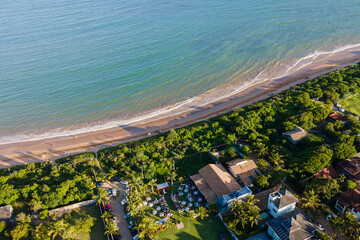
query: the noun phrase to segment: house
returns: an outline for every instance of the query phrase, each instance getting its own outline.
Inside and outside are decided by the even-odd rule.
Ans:
[[[200,192],[208,203],[215,202],[219,205],[219,209],[224,211],[231,206],[231,201],[238,200],[252,194],[251,190],[246,187],[242,189],[239,184],[226,170],[221,164],[209,164],[199,170],[199,173],[194,175],[190,177]]]
[[[359,186],[355,189],[349,189],[336,198],[336,203],[335,208],[341,212],[343,213],[346,211],[348,211],[356,217],[356,221],[360,219],[360,193]]]
[[[314,177],[319,178],[325,178],[334,179],[339,177],[339,173],[336,171],[334,167],[330,166],[330,167],[325,168],[318,172],[319,173],[314,174]]]
[[[276,218],[294,210],[295,210],[296,206],[296,203],[299,201],[291,192],[284,188],[276,192],[274,192],[269,195],[268,204],[268,209],[271,215],[275,218]]]
[[[357,183],[360,183],[360,157],[353,157],[355,158],[347,159],[343,160],[338,163],[337,166],[342,173],[343,173],[352,180]]]
[[[260,211],[266,211],[268,206],[268,203],[269,195],[272,193],[279,191],[281,187],[279,184],[278,186],[274,187],[256,194],[255,193],[254,198],[258,200],[259,201],[255,204],[260,208]]]
[[[278,240],[306,240],[311,239],[314,235],[317,228],[310,220],[310,219],[305,213],[300,210],[298,210],[288,213],[280,217],[267,222],[268,227],[267,232],[273,239]]]
[[[235,178],[241,180],[242,183],[246,186],[250,187],[253,179],[261,175],[263,175],[258,169],[256,164],[254,160],[248,159],[236,159],[226,163],[230,172],[234,177]]]
[[[308,135],[308,132],[303,129],[300,127],[295,127],[293,130],[289,131],[283,133],[282,136],[288,139],[291,143],[296,144]]]
[[[0,207],[0,221],[3,221],[10,220],[12,216],[13,209],[11,205],[8,205]]]
[[[328,116],[331,121],[334,122],[338,120],[342,122],[344,125],[347,122],[346,117],[341,114],[337,112],[335,112],[333,113]]]

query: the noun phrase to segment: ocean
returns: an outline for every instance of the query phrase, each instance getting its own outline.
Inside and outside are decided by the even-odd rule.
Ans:
[[[124,126],[162,114],[176,113],[186,108],[196,108],[257,81],[287,75],[317,60],[319,56],[328,57],[340,50],[360,45],[360,1],[354,0],[303,0],[272,1],[266,0],[243,0],[239,1],[191,0],[156,1],[152,0],[92,1],[48,0],[44,1],[24,0],[3,0],[0,17],[0,143],[5,143],[72,134],[116,126]],[[206,95],[218,89],[229,89],[226,93]]]

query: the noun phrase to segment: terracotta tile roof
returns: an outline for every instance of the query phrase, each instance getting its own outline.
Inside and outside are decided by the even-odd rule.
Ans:
[[[10,219],[12,215],[13,209],[11,206],[12,205],[5,205],[7,206],[0,207],[0,221],[4,220],[8,220]]]
[[[347,173],[349,174],[353,181],[358,182],[360,181],[360,158],[358,157],[353,157],[355,158],[347,159],[343,160],[339,162],[337,166],[342,169]]]
[[[346,122],[346,120],[345,116],[344,116],[341,114],[337,112],[335,112],[329,115],[329,117],[335,121],[338,120],[339,120],[343,122]]]
[[[206,199],[206,196],[202,193],[205,192],[210,200],[214,198],[213,192],[215,194],[216,198],[220,196],[226,195],[237,191],[241,189],[241,187],[236,181],[226,170],[221,164],[210,164],[199,170],[199,174],[194,175],[190,177],[195,183],[204,196]],[[214,201],[213,199],[209,202]]]
[[[331,166],[326,168],[325,168],[314,175],[314,177],[319,178],[327,178],[334,179],[338,177],[339,177],[339,173]]]
[[[289,131],[283,133],[283,135],[288,137],[292,139],[295,142],[297,142],[304,138],[308,135],[308,132],[303,129],[300,127],[295,127],[293,130]]]
[[[238,176],[241,180],[246,186],[251,184],[252,183],[252,179],[258,177],[258,175],[255,170],[257,169],[257,166],[254,160],[248,159],[236,159],[226,163],[235,176]]]
[[[206,182],[204,178],[203,178],[201,174],[197,174],[189,177],[193,180],[193,181],[199,190],[206,200],[208,202],[213,202],[215,201],[217,197],[215,193]]]
[[[340,202],[345,206],[351,209],[353,208],[358,212],[360,212],[360,190],[356,189],[349,189],[336,198],[339,202]]]

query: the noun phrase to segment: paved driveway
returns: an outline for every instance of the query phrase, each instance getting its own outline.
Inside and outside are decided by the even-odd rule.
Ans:
[[[133,238],[129,229],[128,228],[128,223],[126,219],[124,218],[125,212],[123,207],[120,202],[124,197],[125,189],[125,185],[122,184],[114,181],[115,182],[108,182],[102,185],[103,188],[107,189],[111,189],[113,188],[117,190],[117,197],[111,197],[110,200],[110,204],[112,211],[114,215],[117,219],[117,225],[119,228],[119,233],[124,240],[132,240]]]

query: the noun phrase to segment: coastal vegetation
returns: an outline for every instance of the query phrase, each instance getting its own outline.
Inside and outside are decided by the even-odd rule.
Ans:
[[[77,202],[91,199],[95,196],[94,191],[95,185],[94,172],[97,168],[94,161],[95,155],[92,153],[85,153],[79,155],[73,156],[58,160],[54,162],[51,160],[39,163],[31,163],[24,166],[17,166],[7,169],[0,169],[0,205],[5,205],[9,204],[13,206],[15,214],[22,212],[27,213],[37,213],[45,211],[42,215],[46,214],[47,210]]]
[[[153,189],[158,183],[168,182],[172,185],[185,180],[207,164],[214,162],[213,153],[219,153],[221,163],[244,155],[254,158],[263,175],[254,180],[254,192],[267,189],[285,181],[302,196],[301,201],[304,208],[312,210],[346,190],[354,187],[354,183],[341,176],[337,179],[319,178],[311,178],[314,174],[326,167],[336,164],[339,160],[353,157],[360,149],[360,122],[354,115],[346,115],[346,121],[333,121],[327,117],[333,112],[331,105],[360,92],[360,64],[335,71],[291,88],[277,95],[208,120],[146,138],[141,140],[103,149],[98,152],[98,159],[102,168],[106,171],[109,178],[116,176],[130,182],[129,206],[138,230],[146,240],[156,234],[175,240],[174,234],[185,237],[193,233],[196,238],[204,233],[195,233],[195,228],[204,229],[203,224],[211,226],[215,223],[214,216],[202,210],[195,212],[190,211],[187,217],[178,215],[174,218],[182,222],[193,220],[197,224],[191,225],[181,233],[173,227],[158,233],[158,226],[154,226],[153,219],[149,219],[150,213],[146,207],[138,208],[144,197],[153,195]],[[98,170],[92,153],[86,153],[74,157],[0,170],[0,205],[11,204],[17,214],[23,211],[25,215],[33,212],[40,212],[46,218],[46,210],[72,203],[93,198],[96,194],[94,174]],[[225,220],[236,235],[240,236],[256,228],[259,223],[259,212],[252,197],[236,205]],[[283,137],[282,133],[291,130],[297,126],[307,131],[308,135],[295,145]],[[18,224],[22,224],[22,231],[32,228],[41,232],[50,222],[34,228],[28,221],[19,219]],[[10,235],[13,230],[4,230]],[[105,195],[99,192],[100,199]],[[349,234],[353,234],[353,230],[349,230]]]

